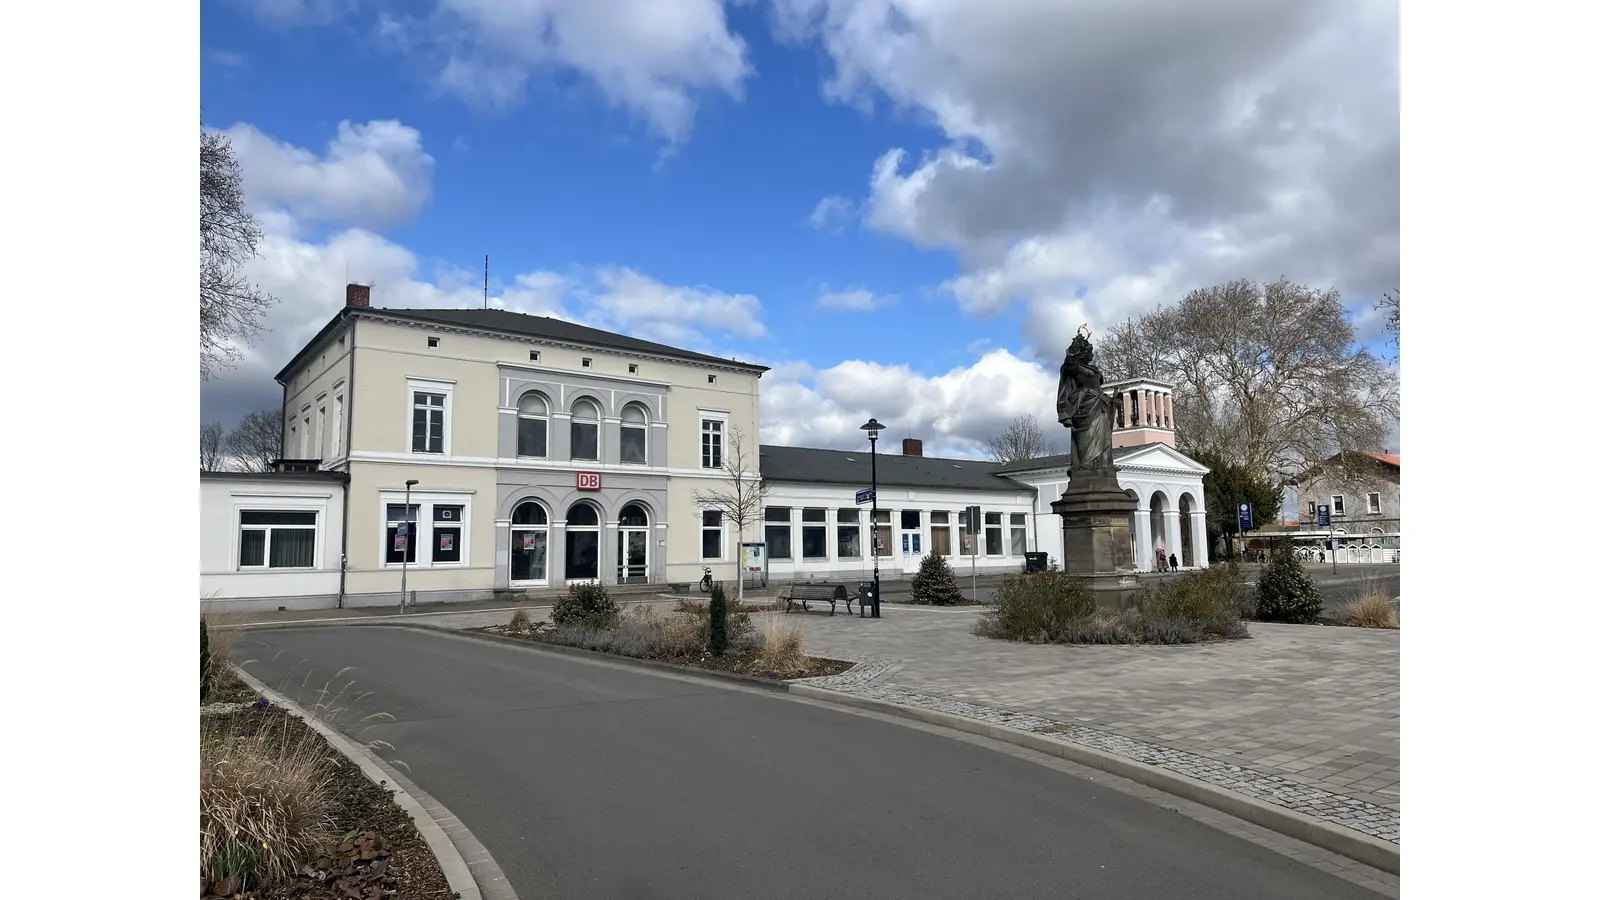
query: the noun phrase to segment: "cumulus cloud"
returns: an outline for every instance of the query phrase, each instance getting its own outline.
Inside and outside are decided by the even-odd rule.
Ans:
[[[854,220],[857,214],[855,204],[843,196],[831,195],[819,201],[807,219],[812,227],[822,231],[838,233]]]
[[[763,443],[851,449],[866,445],[860,425],[874,415],[889,428],[884,435],[888,447],[896,447],[901,437],[923,439],[927,455],[980,456],[985,439],[999,432],[1015,416],[1030,412],[1043,423],[1054,423],[1055,374],[1002,348],[988,352],[971,365],[928,376],[904,365],[890,366],[853,359],[819,371],[805,362],[769,363],[773,369],[763,376],[761,388],[761,438]]]
[[[778,0],[773,26],[782,39],[820,44],[832,62],[825,95],[867,109],[885,102],[924,117],[942,131],[946,144],[920,156],[889,146],[876,161],[860,210],[867,226],[923,246],[952,250],[963,272],[943,286],[970,316],[994,315],[1019,302],[1027,306],[1025,331],[1031,350],[1056,352],[1060,337],[1086,318],[1102,324],[1181,295],[1188,288],[1237,278],[1289,278],[1369,296],[1398,284],[1398,10],[1393,0],[1241,0],[1184,6],[1151,0],[1110,5],[1001,0],[980,4],[901,0]]]
[[[841,291],[832,291],[825,286],[815,302],[822,308],[852,311],[871,311],[897,302],[898,298],[893,295],[881,295],[861,287],[851,287]]]
[[[310,150],[271,138],[245,122],[225,130],[246,177],[247,202],[257,215],[281,219],[284,212],[296,222],[345,222],[369,228],[381,228],[409,222],[431,198],[434,158],[423,149],[420,131],[394,120],[377,120],[360,125],[343,120],[321,157]]]

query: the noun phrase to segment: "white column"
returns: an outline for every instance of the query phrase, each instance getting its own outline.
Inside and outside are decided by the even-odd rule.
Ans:
[[[1209,565],[1209,549],[1204,508],[1190,512],[1189,523],[1192,530],[1195,562],[1197,567],[1205,567]]]
[[[1123,427],[1132,427],[1132,422],[1131,408],[1132,400],[1132,394],[1128,391],[1123,391],[1120,396],[1123,415]]]
[[[1171,429],[1173,426],[1172,399],[1170,394],[1163,393],[1162,397],[1163,419],[1165,427]]]
[[[1151,526],[1151,511],[1142,499],[1134,515],[1136,551],[1137,549],[1136,569],[1140,571],[1151,571],[1153,567],[1153,556]]]
[[[1167,554],[1177,556],[1180,566],[1182,563],[1182,542],[1179,527],[1180,515],[1178,510],[1174,508],[1168,508],[1164,515],[1164,523],[1166,534]]]

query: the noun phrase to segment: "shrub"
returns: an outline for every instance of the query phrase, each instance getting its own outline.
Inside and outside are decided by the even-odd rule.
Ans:
[[[1242,574],[1236,566],[1230,564],[1213,566],[1184,574],[1141,592],[1137,602],[1138,607],[1149,621],[1166,623],[1175,622],[1189,623],[1203,634],[1224,637],[1238,636],[1243,627],[1241,621],[1241,597],[1247,595]],[[1157,643],[1172,643],[1184,641],[1161,640]]]
[[[551,620],[557,625],[575,625],[589,628],[602,629],[610,628],[616,624],[620,615],[620,608],[602,583],[575,583],[569,585],[566,594],[557,600],[552,609]]]
[[[1356,627],[1394,629],[1399,627],[1399,615],[1391,599],[1380,593],[1367,593],[1357,599],[1342,605],[1336,609],[1333,617],[1339,624]]]
[[[200,789],[201,875],[208,885],[235,878],[236,891],[249,885],[269,887],[290,877],[309,856],[335,836],[326,798],[329,778],[322,761],[326,751],[312,738],[293,740],[281,737],[276,742],[261,735],[229,736],[201,743]]]
[[[752,639],[756,631],[751,615],[753,605],[741,602],[736,598],[726,600],[726,625],[729,649],[739,650],[753,647]],[[691,599],[681,598],[677,601],[676,612],[695,623],[700,630],[700,642],[709,645],[710,611],[708,603]]]
[[[952,569],[945,557],[935,552],[923,558],[918,572],[913,578],[911,588],[911,602],[915,604],[946,605],[962,604],[965,600]]]
[[[1070,623],[1087,619],[1095,613],[1095,603],[1087,580],[1052,571],[1007,576],[998,589],[996,602],[981,616],[975,631],[982,636],[1039,643],[1047,641],[1064,632]]]
[[[1256,617],[1263,621],[1301,624],[1313,622],[1322,611],[1323,603],[1319,590],[1313,580],[1307,575],[1299,561],[1288,550],[1278,550],[1258,579],[1256,594],[1257,602]]]
[[[807,662],[804,652],[804,629],[797,620],[779,613],[771,612],[762,615],[762,644],[759,655],[760,664],[769,671],[780,674],[801,670]]]
[[[506,627],[507,631],[511,633],[526,633],[532,630],[533,625],[532,620],[525,608],[517,607]]]
[[[708,609],[709,615],[707,647],[713,655],[721,656],[726,650],[728,645],[727,616],[727,602],[720,582],[713,587]]]
[[[201,703],[203,704],[209,696],[211,691],[212,675],[209,640],[205,621],[203,616],[200,621],[200,674],[201,682],[200,691]]]

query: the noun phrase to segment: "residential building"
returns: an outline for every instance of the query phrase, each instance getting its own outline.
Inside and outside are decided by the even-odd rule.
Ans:
[[[737,538],[718,513],[695,504],[694,489],[724,477],[723,459],[735,430],[752,449],[759,444],[758,381],[766,367],[673,348],[564,321],[491,309],[374,309],[366,286],[349,285],[345,305],[276,376],[284,391],[286,467],[346,472],[349,482],[344,605],[396,603],[402,567],[419,602],[483,598],[498,590],[555,587],[574,582],[693,582],[707,565],[719,579],[734,577]]]
[[[1336,547],[1336,562],[1398,562],[1400,541],[1400,455],[1383,452],[1347,451],[1310,466],[1285,491],[1284,524],[1263,537],[1325,552]],[[1317,506],[1328,506],[1330,523],[1326,528],[1319,525]]]

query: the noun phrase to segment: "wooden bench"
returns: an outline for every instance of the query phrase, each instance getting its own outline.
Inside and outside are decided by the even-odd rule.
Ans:
[[[836,604],[841,601],[846,603],[848,615],[851,611],[852,599],[844,585],[820,583],[803,582],[790,585],[786,593],[780,597],[784,604],[784,612],[789,612],[794,602],[799,602],[804,610],[809,611],[809,601],[830,602],[830,616],[836,612]]]

